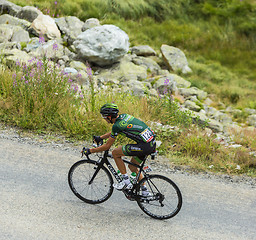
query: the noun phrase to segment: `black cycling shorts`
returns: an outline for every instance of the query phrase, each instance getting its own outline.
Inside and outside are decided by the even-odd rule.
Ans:
[[[140,163],[144,160],[145,156],[150,154],[155,151],[156,145],[155,140],[152,140],[152,141],[148,143],[144,142],[142,142],[135,144],[129,144],[122,146],[122,149],[125,156],[135,156],[135,159]]]

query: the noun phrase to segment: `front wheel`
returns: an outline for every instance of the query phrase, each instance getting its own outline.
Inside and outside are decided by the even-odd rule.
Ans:
[[[70,187],[72,191],[78,198],[87,203],[94,204],[101,203],[109,199],[113,192],[113,179],[111,175],[107,169],[103,165],[92,182],[91,184],[90,181],[95,172],[98,167],[98,162],[91,160],[82,160],[75,163],[70,169],[68,175],[68,182]]]
[[[161,175],[148,175],[144,178],[138,183],[137,192],[138,197],[137,202],[140,208],[148,215],[154,218],[159,219],[166,219],[174,217],[180,210],[182,205],[182,196],[180,191],[176,184],[173,181],[166,177]],[[147,187],[149,193],[148,196],[143,196],[141,188],[143,185]]]

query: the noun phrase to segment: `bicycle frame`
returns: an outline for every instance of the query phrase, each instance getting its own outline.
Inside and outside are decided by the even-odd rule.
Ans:
[[[105,151],[102,160],[98,162],[98,166],[90,181],[89,180],[89,185],[92,184],[93,181],[97,174],[104,164],[106,164],[109,170],[118,182],[121,182],[122,180],[118,174],[117,173],[117,172],[108,159],[109,156],[110,158],[108,151],[109,150]],[[141,173],[143,172],[144,176],[148,175],[147,174],[143,169],[145,162],[147,158],[147,155],[142,162],[141,165],[136,164],[131,162],[124,159],[123,158],[123,162],[129,165],[132,165],[138,168],[139,169],[139,173],[137,175],[133,184],[133,190],[136,185],[138,181],[138,179]],[[87,158],[89,159],[88,155]]]

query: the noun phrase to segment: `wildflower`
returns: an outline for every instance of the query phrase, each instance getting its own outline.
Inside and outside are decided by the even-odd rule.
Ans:
[[[25,84],[28,84],[28,80],[27,81],[26,79]]]
[[[166,78],[164,84],[164,85],[168,85],[170,81],[168,80],[170,79]]]
[[[53,45],[53,50],[56,51],[58,50],[58,45],[59,44],[55,43]]]
[[[57,1],[55,1],[55,5],[57,5]]]
[[[40,36],[39,38],[39,42],[40,44],[44,44],[45,42],[45,40],[43,36]]]
[[[19,66],[21,66],[21,64],[17,58],[16,63],[16,65]]]
[[[37,67],[40,68],[43,66],[43,63],[40,59],[37,63]]]

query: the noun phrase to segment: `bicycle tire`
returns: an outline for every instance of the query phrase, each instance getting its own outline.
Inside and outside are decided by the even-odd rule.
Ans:
[[[182,206],[182,195],[177,185],[173,181],[166,177],[161,175],[147,175],[147,177],[144,177],[138,184],[136,191],[137,196],[136,200],[138,204],[142,211],[148,215],[153,218],[162,220],[171,218],[178,214]],[[151,195],[147,197],[142,197],[141,187],[144,183]]]
[[[68,174],[68,182],[70,187],[72,191],[78,198],[87,203],[92,204],[98,204],[103,202],[109,199],[113,192],[113,179],[110,173],[106,167],[102,166],[102,167],[91,184],[89,182],[95,171],[98,165],[97,161],[91,160],[81,160],[72,165]]]

